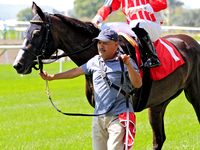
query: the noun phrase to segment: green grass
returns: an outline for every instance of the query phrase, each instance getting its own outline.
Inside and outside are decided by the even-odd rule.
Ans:
[[[63,115],[57,112],[50,103],[46,94],[44,91],[45,83],[39,76],[37,71],[33,70],[33,72],[29,75],[24,76],[18,75],[11,65],[0,65],[0,116],[0,149],[7,150],[87,150],[92,150],[92,142],[91,131],[92,117],[71,117]],[[170,103],[165,114],[165,128],[167,139],[162,150],[196,150],[200,148],[200,136],[200,130],[198,122],[192,106],[188,103],[183,94],[181,94],[178,98]],[[51,96],[56,106],[64,112],[93,113],[93,109],[88,103],[84,93],[85,83],[85,78],[83,76],[77,78],[68,80],[61,80],[49,82]],[[147,110],[140,113],[136,113],[137,121],[137,131],[134,148],[132,149],[141,150],[152,150],[152,131],[148,121],[148,117]],[[52,63],[54,64],[44,66],[44,69],[50,73],[55,73],[59,72],[59,63]],[[76,66],[72,62],[63,63],[63,70],[67,70]]]
[[[192,36],[196,41],[200,41],[200,37],[198,36]]]
[[[20,38],[20,31],[16,31],[10,30],[11,31],[7,31],[5,35],[5,39],[10,39],[15,40]],[[3,35],[3,32],[4,31],[0,30],[0,31]]]

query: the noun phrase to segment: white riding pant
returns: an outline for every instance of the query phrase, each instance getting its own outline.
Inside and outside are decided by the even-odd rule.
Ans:
[[[154,42],[158,40],[162,33],[162,29],[159,23],[146,20],[132,20],[129,26],[127,23],[121,22],[117,22],[103,23],[100,28],[102,30],[106,28],[111,28],[117,32],[122,32],[127,33],[132,36],[137,37],[133,31],[132,32],[131,28],[135,28],[138,23],[140,23],[139,26],[141,28],[145,29],[149,35],[152,41]]]

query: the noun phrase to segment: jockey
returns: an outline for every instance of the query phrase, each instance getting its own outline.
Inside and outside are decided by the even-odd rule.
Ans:
[[[156,50],[152,42],[154,42],[158,40],[162,33],[161,25],[163,22],[162,18],[164,16],[161,11],[167,8],[167,1],[165,0],[106,0],[104,4],[98,11],[96,15],[92,20],[91,22],[96,26],[100,23],[104,21],[108,16],[110,14],[115,11],[117,11],[120,7],[127,18],[127,22],[131,28],[135,33],[139,39],[142,45],[144,50],[148,53],[149,57],[147,61],[144,63],[144,67],[146,67],[150,68],[160,66],[160,60],[158,59]]]

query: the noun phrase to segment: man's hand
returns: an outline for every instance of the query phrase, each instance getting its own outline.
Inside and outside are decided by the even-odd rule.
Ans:
[[[122,59],[124,64],[127,65],[131,64],[130,63],[129,59],[130,57],[130,55],[125,54],[121,54],[123,55],[120,55]],[[119,57],[118,57],[115,59],[119,61]]]
[[[126,10],[127,15],[131,16],[130,17],[138,12],[143,10],[143,6],[138,6],[134,7],[128,8],[127,12]]]
[[[46,71],[44,71],[41,73],[38,74],[40,75],[42,79],[50,81],[52,80],[53,75],[48,74]]]
[[[65,79],[69,79],[77,77],[81,75],[84,75],[85,73],[82,68],[82,66],[78,67],[77,67],[67,71],[60,73],[52,75],[49,74],[45,71],[44,71],[41,73],[38,74],[40,75],[42,79],[50,81],[52,80]]]
[[[129,60],[130,55],[122,54],[121,57],[123,61],[123,62],[126,66],[128,70],[129,75],[132,85],[136,88],[140,88],[142,85],[142,80],[140,76],[140,74],[138,74],[138,73],[133,67],[131,64],[131,62]],[[115,59],[119,61],[119,57],[118,57]]]

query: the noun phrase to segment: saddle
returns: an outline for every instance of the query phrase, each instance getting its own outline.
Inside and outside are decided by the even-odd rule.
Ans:
[[[123,36],[132,46],[132,47],[133,48],[128,50],[129,55],[135,60],[138,66],[139,70],[140,73],[143,80],[143,84],[141,88],[139,89],[137,94],[136,97],[138,97],[137,107],[133,109],[137,112],[142,111],[145,107],[148,101],[152,84],[152,81],[160,80],[164,78],[174,71],[176,68],[185,63],[181,56],[175,47],[169,42],[163,38],[159,38],[154,44],[155,48],[156,48],[159,59],[161,62],[161,66],[153,68],[146,68],[144,67],[140,68],[140,67],[148,58],[143,49],[142,51],[142,47],[139,42],[140,41],[135,40],[129,35],[126,33],[118,32],[119,36]],[[131,49],[136,49],[134,50]]]

